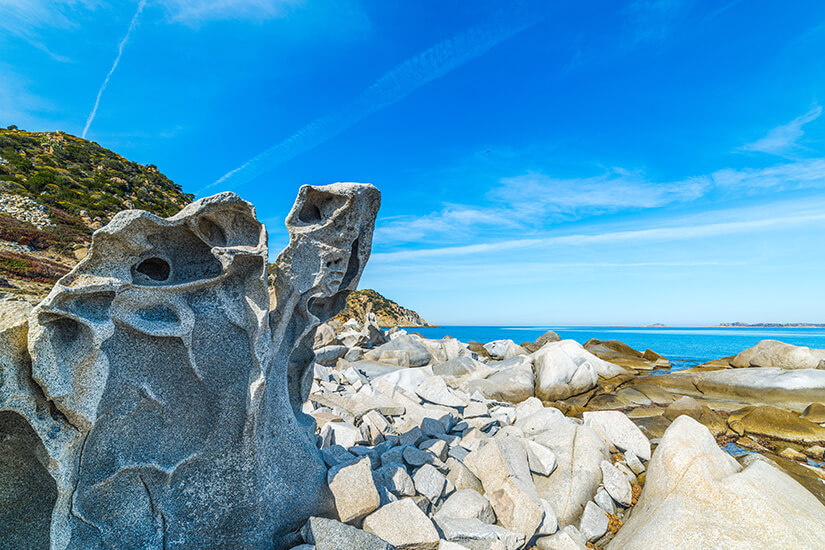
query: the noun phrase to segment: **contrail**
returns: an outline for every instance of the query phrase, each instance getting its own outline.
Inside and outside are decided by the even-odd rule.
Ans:
[[[131,34],[137,23],[138,19],[146,4],[146,0],[140,0],[136,11],[131,20],[130,24],[126,33],[119,45],[118,53],[98,92],[93,108],[89,115],[82,133],[81,137],[85,139],[90,126],[95,118],[102,96],[113,74],[117,68],[122,56],[125,46],[129,39]]]
[[[498,44],[535,24],[546,17],[546,10],[531,11],[523,5],[511,3],[505,12],[495,14],[485,23],[471,28],[431,47],[391,69],[344,107],[339,113],[319,118],[311,122],[292,135],[227,173],[217,180],[199,190],[198,194],[232,180],[231,185],[224,185],[222,189],[232,189],[247,182],[277,165],[314,148],[341,133],[364,118],[402,99],[424,85],[447,74],[458,67],[479,56]]]

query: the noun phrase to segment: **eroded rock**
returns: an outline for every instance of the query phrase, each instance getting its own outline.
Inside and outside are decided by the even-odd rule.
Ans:
[[[90,252],[31,313],[28,346],[31,356],[31,376],[18,404],[6,400],[6,376],[0,409],[14,410],[32,426],[46,452],[33,450],[56,483],[50,541],[52,549],[270,547],[313,515],[332,513],[332,498],[326,483],[326,466],[315,444],[314,420],[301,411],[312,384],[315,327],[336,313],[357,283],[369,253],[380,193],[370,185],[336,184],[322,187],[304,186],[286,221],[291,241],[276,262],[274,309],[267,291],[267,236],[251,205],[229,192],[201,199],[166,220],[142,211],[122,211],[94,235]]]

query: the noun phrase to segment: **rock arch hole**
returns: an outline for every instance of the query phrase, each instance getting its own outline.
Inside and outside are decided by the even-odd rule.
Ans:
[[[25,550],[48,549],[50,545],[50,530],[51,516],[57,496],[56,483],[45,467],[48,459],[44,445],[24,417],[13,411],[0,411],[0,543],[4,550]]]
[[[136,267],[136,271],[157,282],[163,282],[169,279],[171,268],[169,263],[161,258],[153,257],[144,260]]]

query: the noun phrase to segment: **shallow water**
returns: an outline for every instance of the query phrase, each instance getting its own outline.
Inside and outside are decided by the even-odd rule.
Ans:
[[[583,344],[592,337],[601,340],[619,340],[643,352],[647,347],[671,360],[672,370],[682,370],[711,360],[734,355],[766,339],[773,339],[792,344],[821,349],[825,347],[825,328],[722,328],[700,327],[629,327],[583,326],[445,326],[443,327],[406,329],[436,339],[449,335],[465,343],[471,340],[485,342],[500,339],[511,339],[518,343],[532,341],[548,330],[555,330],[562,338],[575,340]]]

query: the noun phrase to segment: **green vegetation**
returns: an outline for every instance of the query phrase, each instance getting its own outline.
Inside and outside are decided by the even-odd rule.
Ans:
[[[82,217],[105,224],[115,213],[128,208],[143,209],[162,216],[171,216],[194,199],[192,195],[183,193],[180,187],[158,171],[154,165],[145,166],[127,160],[95,143],[62,132],[46,133],[21,131],[11,127],[0,131],[0,191],[25,196],[43,205],[63,211],[67,216]]]
[[[52,284],[76,262],[75,251],[89,244],[93,229],[106,224],[117,212],[132,208],[145,210],[164,217],[171,216],[193,200],[193,195],[185,193],[153,165],[146,166],[130,161],[99,145],[62,132],[26,132],[13,125],[0,130],[0,193],[22,196],[43,206],[50,224],[40,228],[14,216],[15,210],[0,210],[0,241],[16,243],[28,249],[0,248],[0,287],[23,282]]]
[[[0,275],[13,279],[23,279],[36,282],[45,283],[53,283],[63,275],[69,271],[69,268],[59,263],[43,259],[39,259],[24,255],[4,251],[0,251]],[[6,281],[0,281],[0,286],[4,286],[8,284]]]
[[[432,326],[416,312],[403,307],[393,301],[386,298],[374,290],[370,289],[355,290],[348,296],[345,308],[334,318],[344,322],[350,318],[356,318],[360,323],[364,323],[368,313],[375,313],[379,326],[386,327],[411,327]]]

